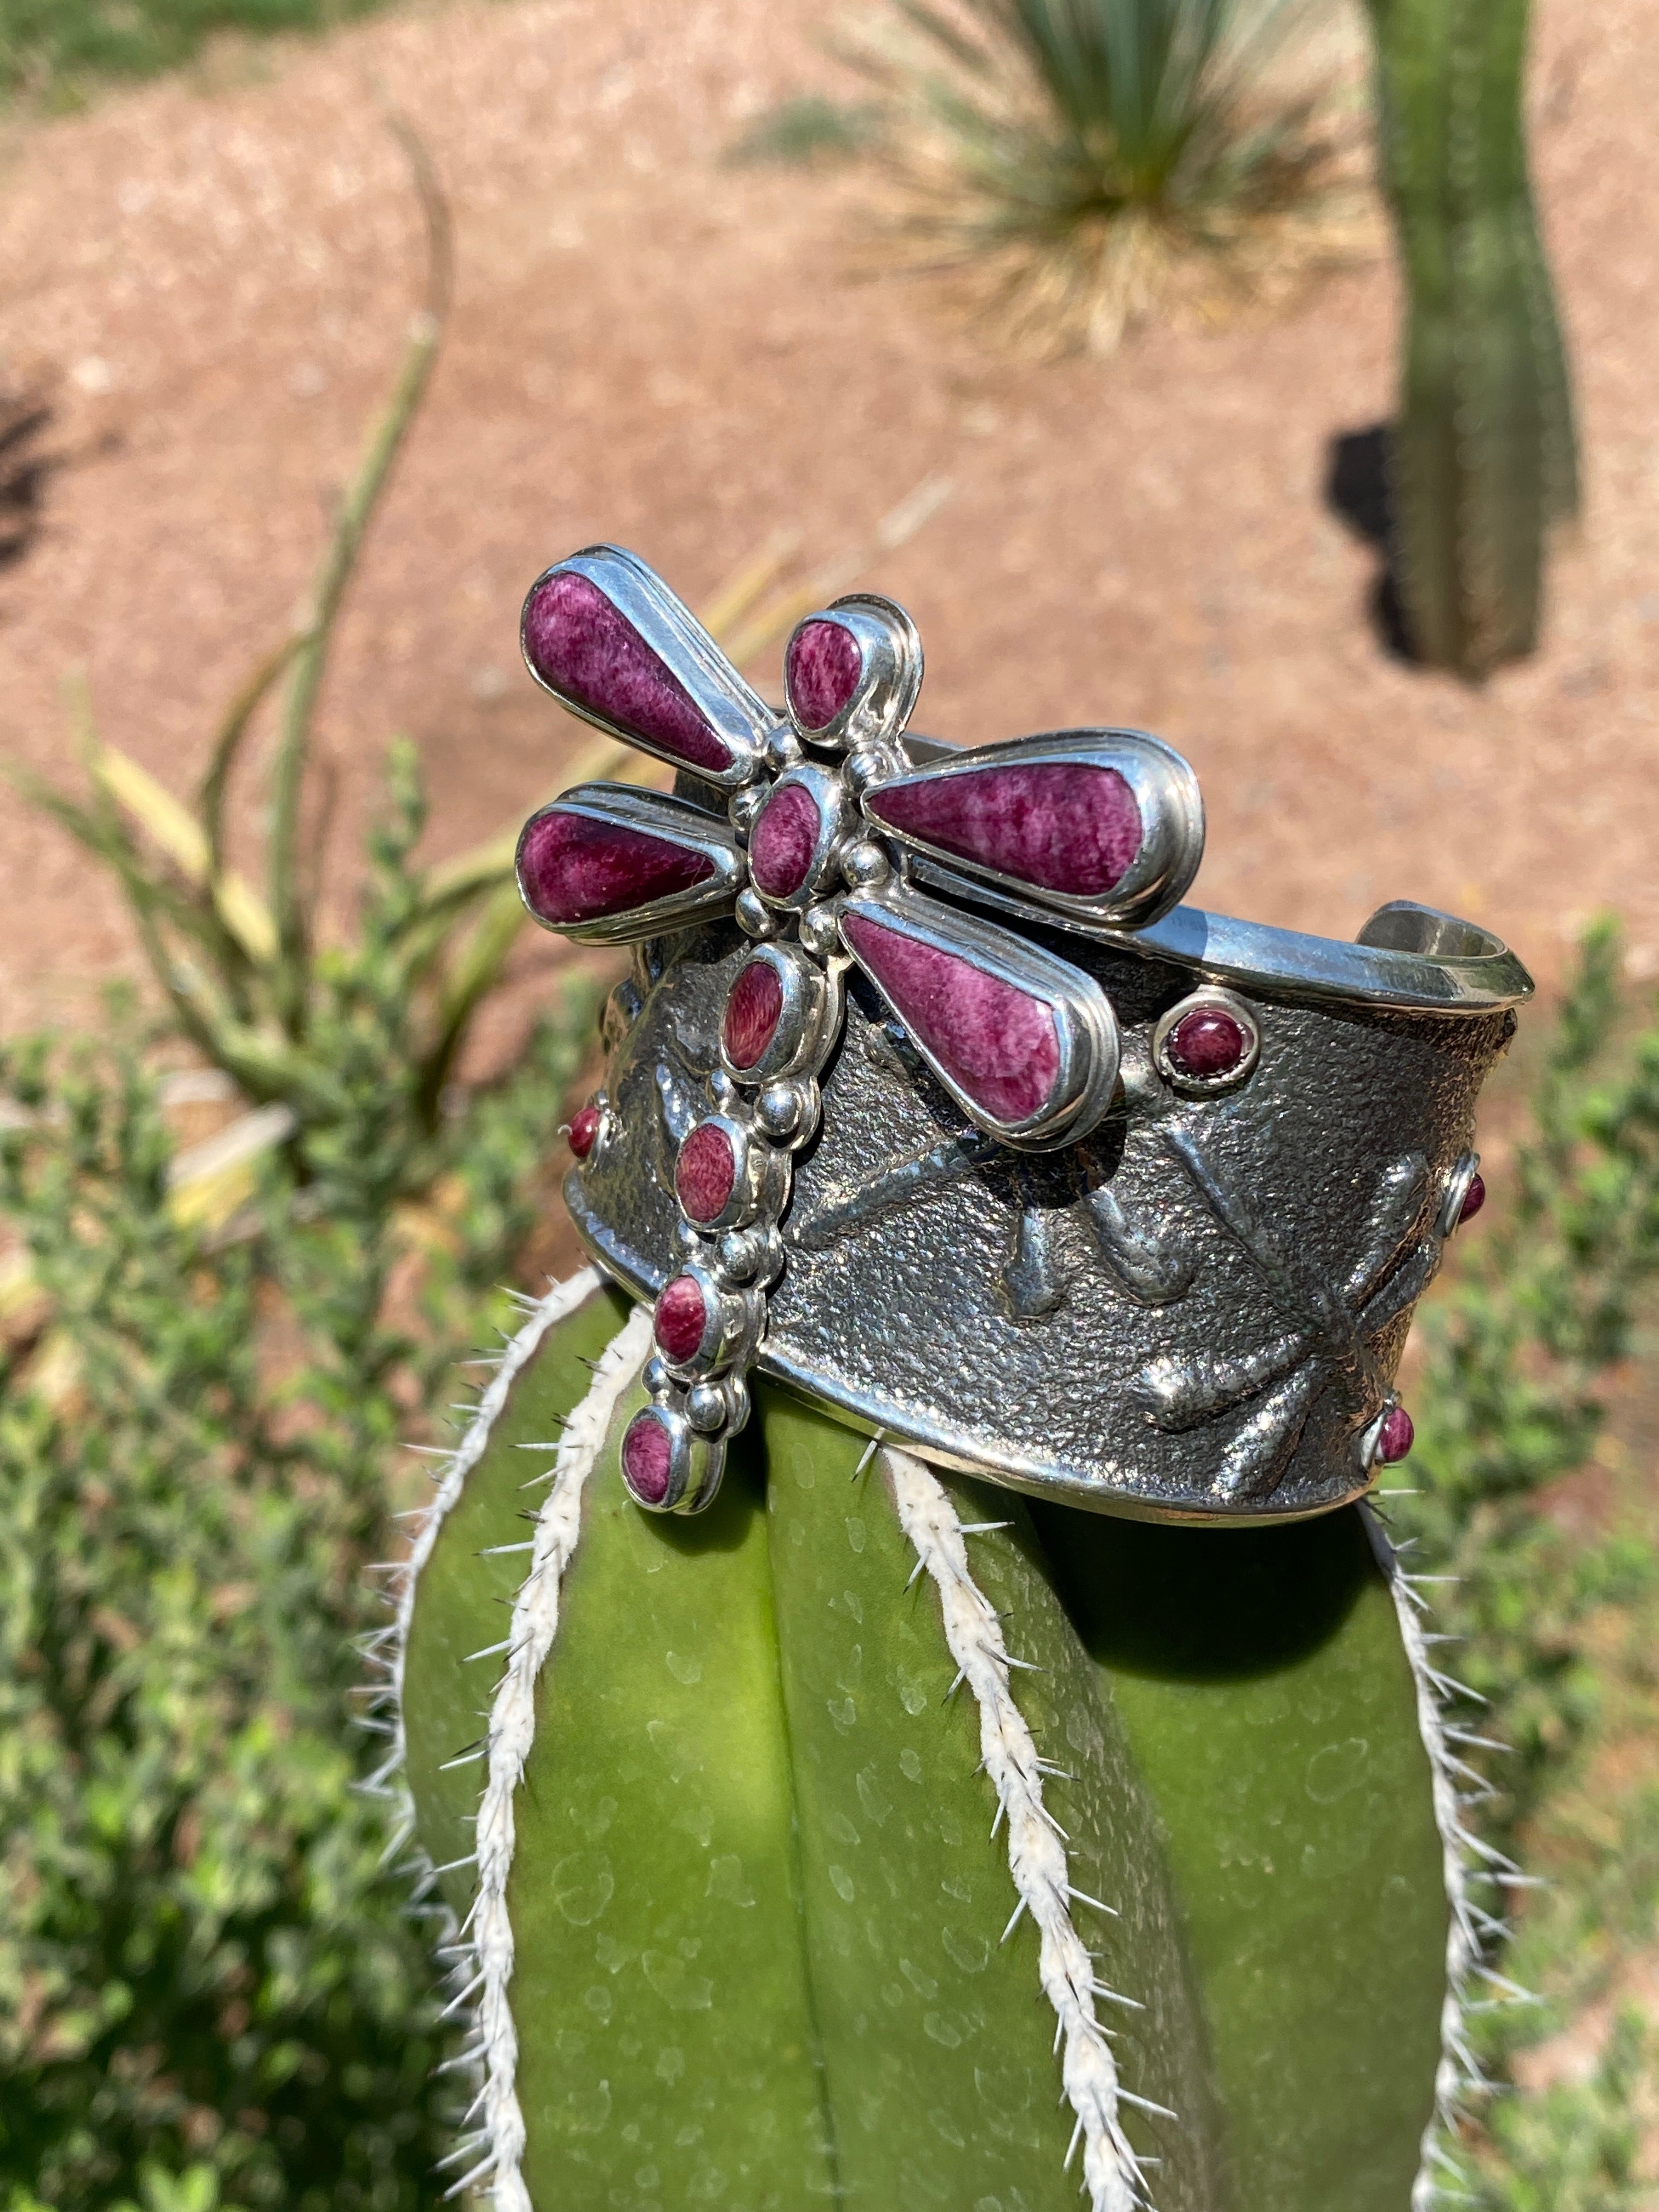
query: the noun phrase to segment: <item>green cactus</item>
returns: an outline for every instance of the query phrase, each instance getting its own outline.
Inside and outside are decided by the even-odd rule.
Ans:
[[[1409,303],[1393,459],[1396,576],[1408,639],[1420,660],[1476,678],[1534,648],[1539,628],[1544,559],[1551,526],[1577,511],[1578,485],[1567,366],[1528,177],[1522,103],[1529,0],[1368,0],[1375,32],[1382,179],[1395,220]]]
[[[1444,1751],[1396,1626],[1399,1570],[1380,1571],[1359,1510],[1267,1531],[1197,1531],[1111,1522],[930,1470],[764,1386],[714,1508],[692,1522],[639,1513],[614,1464],[650,1325],[590,1273],[532,1310],[441,1485],[410,1569],[392,1660],[419,1837],[458,1925],[456,2008],[472,2012],[478,2095],[456,2166],[504,2212],[664,2212],[684,2206],[793,2212],[811,2202],[963,2212],[1062,2212],[1083,2192],[1092,2211],[1404,2212],[1451,2077],[1441,2045],[1446,1970],[1468,1966],[1467,1907],[1449,1925],[1444,1869],[1459,1896],[1457,1818],[1419,1729]]]

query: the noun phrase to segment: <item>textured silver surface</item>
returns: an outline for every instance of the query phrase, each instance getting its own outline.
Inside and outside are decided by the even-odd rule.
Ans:
[[[1175,959],[1025,922],[1029,932],[1103,982],[1122,1027],[1122,1091],[1109,1116],[1082,1146],[1042,1157],[1016,1155],[967,1123],[856,971],[848,977],[846,1030],[823,1074],[822,1127],[799,1158],[760,1368],[862,1424],[949,1462],[1090,1507],[1142,1516],[1249,1521],[1328,1510],[1368,1486],[1364,1438],[1387,1401],[1415,1300],[1439,1266],[1448,1188],[1466,1167],[1480,1084],[1515,1025],[1502,1000],[1529,988],[1519,964],[1478,952],[1492,990],[1411,977],[1393,994],[1470,1008],[1431,1013],[1376,1002],[1390,973],[1455,968],[1457,945],[1368,953],[1316,940],[1322,972],[1267,989],[1239,959],[1218,963],[1260,1026],[1261,1056],[1248,1080],[1218,1097],[1178,1097],[1156,1073],[1149,1046],[1158,1018],[1204,976],[1205,917],[1183,909],[1163,926],[1182,946]],[[724,997],[751,946],[722,923],[651,943],[610,1017],[615,1046],[602,1138],[565,1187],[574,1218],[597,1260],[628,1288],[650,1297],[683,1262],[672,1175],[678,1140],[707,1106]],[[1439,926],[1429,917],[1384,926],[1413,943]]]

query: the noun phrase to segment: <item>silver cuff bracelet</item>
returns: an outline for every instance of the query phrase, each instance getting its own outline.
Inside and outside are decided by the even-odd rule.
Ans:
[[[1414,1303],[1437,1271],[1445,1239],[1485,1195],[1472,1143],[1475,1096],[1533,987],[1519,961],[1480,927],[1403,901],[1382,907],[1350,945],[1212,915],[1179,904],[1203,854],[1202,800],[1188,763],[1145,732],[1103,728],[1053,732],[964,752],[906,734],[923,671],[920,640],[902,609],[872,594],[848,597],[799,625],[786,652],[787,713],[769,708],[651,570],[617,548],[592,547],[545,573],[526,599],[522,639],[532,674],[574,713],[678,769],[673,797],[605,783],[579,787],[530,819],[519,846],[520,887],[538,921],[582,940],[635,945],[634,972],[607,1003],[605,1086],[574,1120],[567,1202],[593,1258],[657,1314],[646,1406],[623,1439],[623,1479],[647,1510],[696,1511],[712,1498],[754,1369],[932,1460],[1090,1508],[1156,1518],[1242,1522],[1317,1514],[1361,1494],[1412,1441],[1394,1383]]]

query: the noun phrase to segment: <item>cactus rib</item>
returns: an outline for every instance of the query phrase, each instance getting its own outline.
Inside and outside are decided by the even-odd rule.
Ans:
[[[1473,1978],[1488,1973],[1484,1965],[1487,1941],[1502,1932],[1502,1923],[1476,1904],[1471,1891],[1475,1881],[1518,1877],[1518,1869],[1474,1835],[1462,1817],[1470,1798],[1462,1784],[1480,1779],[1450,1747],[1468,1735],[1447,1719],[1463,1689],[1431,1663],[1425,1620],[1429,1609],[1421,1577],[1409,1576],[1376,1510],[1367,1504],[1362,1509],[1376,1554],[1389,1586],[1404,1650],[1415,1682],[1419,1729],[1431,1771],[1434,1815],[1443,1849],[1443,1880],[1449,1912],[1446,1951],[1446,1978],[1441,2019],[1441,2055],[1434,2085],[1434,2104],[1422,2136],[1421,2161],[1412,2194],[1411,2212],[1431,2212],[1446,2192],[1443,2174],[1459,2185],[1468,2179],[1447,2148],[1465,2098],[1488,2087],[1469,2046],[1465,2027]],[[1504,1984],[1511,2000],[1525,2001],[1527,1992]]]
[[[1077,2120],[1066,2158],[1068,2167],[1080,2136],[1091,2212],[1130,2212],[1146,2203],[1141,2166],[1118,2120],[1119,2100],[1145,2103],[1121,2089],[1113,2053],[1096,2016],[1094,1964],[1071,1919],[1067,1855],[1059,1826],[1043,1803],[1040,1759],[1030,1729],[1013,1697],[1000,1620],[969,1571],[964,1528],[943,1486],[922,1461],[890,1447],[883,1454],[903,1531],[938,1591],[947,1646],[978,1707],[982,1759],[1006,1823],[1009,1865],[1019,1900],[1004,1940],[1025,1911],[1030,1912],[1040,1936],[1039,1977],[1057,2019],[1057,2039],[1064,2039],[1061,2081]]]
[[[520,2169],[526,2133],[516,2090],[517,2035],[507,2000],[515,1948],[506,1893],[514,1849],[514,1802],[534,1738],[536,1681],[557,1630],[562,1580],[580,1534],[582,1492],[604,1445],[619,1400],[635,1379],[650,1349],[651,1310],[637,1308],[594,1364],[592,1384],[568,1418],[558,1449],[550,1490],[537,1516],[532,1562],[514,1603],[507,1664],[492,1700],[487,1735],[488,1774],[477,1819],[477,1882],[472,1907],[461,1932],[476,1965],[477,2009],[483,2049],[484,2078],[473,2109],[480,2114],[489,2155],[467,2182],[491,2174],[496,2212],[532,2212]]]
[[[406,1559],[399,1563],[395,1617],[386,1639],[385,1683],[374,1686],[377,1695],[388,1697],[393,1720],[392,1749],[371,1784],[386,1788],[404,1771],[406,1751],[404,1711],[404,1672],[417,1583],[435,1545],[445,1518],[459,1497],[469,1474],[487,1448],[493,1427],[518,1376],[532,1360],[547,1334],[580,1306],[600,1286],[599,1270],[589,1265],[562,1283],[554,1285],[541,1300],[525,1303],[526,1322],[507,1345],[491,1381],[475,1405],[466,1408],[471,1419],[458,1447],[441,1455],[434,1496],[424,1510]]]

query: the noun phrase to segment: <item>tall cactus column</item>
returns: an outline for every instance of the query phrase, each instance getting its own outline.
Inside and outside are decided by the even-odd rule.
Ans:
[[[1540,623],[1543,567],[1551,526],[1577,511],[1578,490],[1572,411],[1564,349],[1529,180],[1522,110],[1529,0],[1369,0],[1376,40],[1382,173],[1395,223],[1407,296],[1400,409],[1394,436],[1395,557],[1408,636],[1421,660],[1475,678],[1534,647]]]

